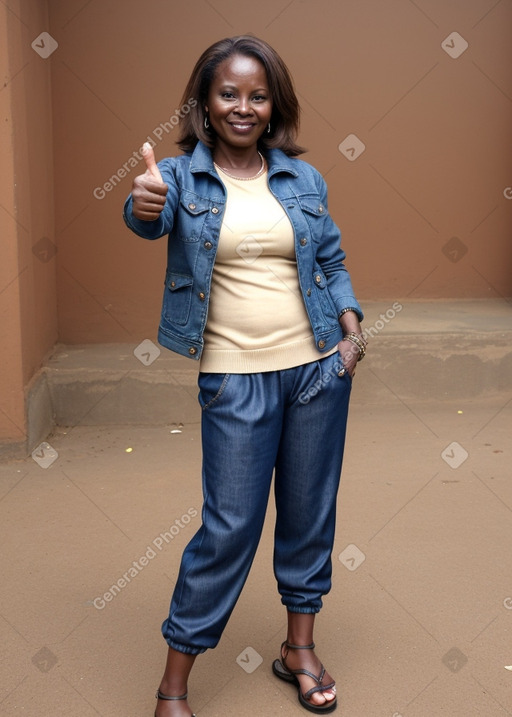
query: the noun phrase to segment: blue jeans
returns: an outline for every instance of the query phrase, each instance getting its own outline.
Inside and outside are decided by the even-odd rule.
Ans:
[[[187,654],[198,654],[216,646],[247,578],[260,539],[274,470],[275,480],[276,519],[274,553],[274,570],[282,603],[292,612],[317,613],[322,605],[322,598],[331,588],[331,554],[334,541],[336,502],[342,463],[351,381],[348,373],[337,375],[342,366],[340,355],[336,354],[292,369],[254,374],[199,374],[199,401],[202,407],[203,485],[202,525],[185,549],[167,620],[162,624],[162,632],[169,646]]]

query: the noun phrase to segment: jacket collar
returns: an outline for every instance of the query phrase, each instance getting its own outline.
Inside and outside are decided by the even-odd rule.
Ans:
[[[268,172],[270,176],[280,172],[289,173],[295,177],[299,176],[295,163],[295,160],[287,156],[282,150],[276,149],[271,149],[264,152],[268,163]],[[205,172],[212,174],[215,172],[211,151],[207,146],[199,140],[191,155],[190,170],[192,173]]]

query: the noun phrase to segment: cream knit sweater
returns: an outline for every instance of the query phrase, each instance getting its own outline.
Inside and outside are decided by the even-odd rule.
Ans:
[[[212,278],[208,320],[204,334],[205,345],[200,364],[200,371],[216,373],[251,373],[285,369],[314,361],[329,354],[322,354],[317,350],[298,283],[293,230],[284,210],[269,190],[266,172],[252,180],[235,180],[218,168],[219,174],[227,190],[227,201]]]

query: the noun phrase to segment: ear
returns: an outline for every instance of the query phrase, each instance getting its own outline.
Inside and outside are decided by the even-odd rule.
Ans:
[[[209,111],[207,104],[206,106],[205,104],[204,109],[205,113],[208,113]]]

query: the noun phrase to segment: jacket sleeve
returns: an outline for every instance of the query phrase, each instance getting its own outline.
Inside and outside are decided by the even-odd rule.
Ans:
[[[132,195],[130,194],[126,200],[123,211],[123,217],[126,224],[133,232],[142,237],[150,240],[157,239],[171,232],[174,224],[174,219],[179,200],[179,190],[174,163],[172,158],[168,158],[156,163],[159,169],[163,180],[168,186],[168,190],[164,207],[159,218],[153,221],[147,221],[138,219],[133,215],[132,208]]]
[[[339,314],[345,309],[352,309],[357,313],[359,320],[363,320],[363,313],[354,293],[349,273],[344,264],[346,254],[341,248],[341,234],[339,229],[328,212],[325,218],[323,235],[320,239],[318,252],[316,257],[320,267],[325,275],[329,292]],[[319,193],[323,206],[328,210],[328,197],[327,186],[322,176],[317,172],[316,180]]]

